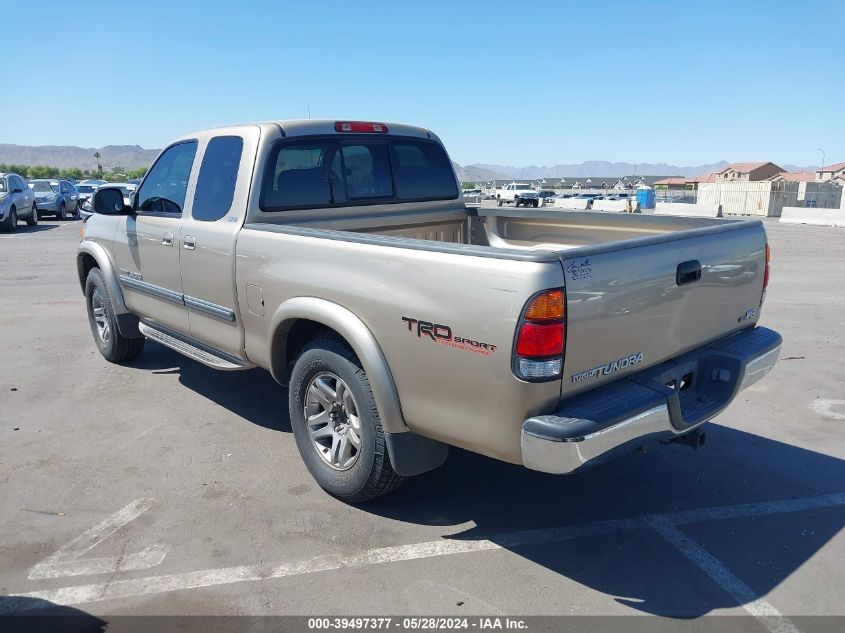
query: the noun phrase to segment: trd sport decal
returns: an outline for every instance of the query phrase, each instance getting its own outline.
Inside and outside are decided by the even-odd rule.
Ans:
[[[487,356],[489,356],[497,350],[497,346],[492,344],[458,336],[453,336],[452,330],[450,326],[411,318],[403,316],[402,321],[406,323],[408,332],[416,335],[418,339],[429,339],[437,343]]]

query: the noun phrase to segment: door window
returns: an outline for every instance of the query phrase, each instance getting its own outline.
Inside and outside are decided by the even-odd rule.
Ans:
[[[172,146],[163,153],[152,167],[144,180],[136,198],[138,212],[163,213],[181,215],[185,200],[190,175],[197,148],[197,141],[187,141]]]
[[[243,138],[236,136],[223,136],[213,138],[206,148],[200,169],[191,213],[194,219],[202,221],[215,221],[224,217],[231,209],[243,147]]]

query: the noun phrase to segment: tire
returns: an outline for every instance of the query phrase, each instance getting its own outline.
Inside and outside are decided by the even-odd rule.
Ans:
[[[27,226],[33,227],[37,226],[38,222],[38,215],[37,208],[34,203],[31,210],[31,215],[26,221]]]
[[[497,198],[497,206],[500,207],[501,207],[503,203],[502,204],[502,200],[499,196],[499,198]]]
[[[16,209],[12,207],[9,214],[2,224],[2,228],[4,231],[12,233],[16,231],[17,227],[17,214]]]
[[[389,493],[398,487],[404,479],[393,470],[389,457],[384,433],[367,376],[354,353],[345,341],[332,337],[321,337],[307,344],[293,366],[289,388],[289,410],[292,429],[301,456],[309,472],[321,488],[336,498],[349,503],[362,503]],[[306,419],[306,410],[310,411],[310,425]],[[344,447],[348,448],[349,457],[344,457]],[[355,436],[359,442],[356,449],[354,442]]]
[[[61,220],[66,220],[67,218],[67,214],[66,207],[64,202],[62,202],[56,217]]]
[[[538,208],[539,204],[539,200],[534,200],[532,204],[532,205],[534,208]]]
[[[516,199],[515,197],[514,202],[515,206],[517,209],[520,205],[519,199]]]
[[[121,363],[137,357],[143,350],[145,338],[127,338],[120,334],[108,291],[102,272],[99,268],[92,268],[87,277],[85,289],[86,306],[90,325],[95,344],[104,358],[108,361],[114,363]]]

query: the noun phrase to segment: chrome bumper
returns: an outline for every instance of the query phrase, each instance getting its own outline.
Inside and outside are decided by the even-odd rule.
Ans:
[[[780,335],[765,328],[754,328],[700,349],[674,360],[566,401],[562,409],[551,415],[534,416],[522,423],[521,450],[524,465],[530,469],[553,474],[572,473],[588,464],[606,461],[614,450],[629,444],[639,446],[638,440],[670,438],[688,433],[725,409],[739,392],[763,378],[776,365],[781,345]],[[693,366],[699,373],[690,394],[692,402],[685,408],[685,396],[666,386],[665,377],[679,371],[685,372]],[[703,410],[700,403],[703,399],[709,403]],[[685,420],[685,413],[693,419]]]

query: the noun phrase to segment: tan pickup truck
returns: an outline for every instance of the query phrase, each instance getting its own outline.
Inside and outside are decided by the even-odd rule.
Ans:
[[[184,136],[161,152],[127,206],[119,189],[99,188],[78,249],[77,267],[95,343],[107,361],[123,362],[140,354],[147,338],[218,370],[266,369],[288,389],[290,423],[305,465],[324,490],[351,503],[368,500],[392,490],[404,478],[442,465],[451,445],[548,473],[572,473],[648,442],[678,441],[699,446],[705,438],[699,426],[726,408],[738,392],[764,376],[777,363],[780,335],[757,325],[770,269],[765,231],[760,221],[662,217],[555,210],[467,209],[444,146],[430,130],[398,124],[311,120],[271,122],[210,130]]]

